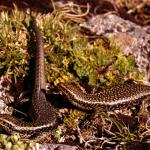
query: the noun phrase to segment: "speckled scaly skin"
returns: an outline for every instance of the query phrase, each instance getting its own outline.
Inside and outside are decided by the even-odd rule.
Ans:
[[[150,86],[143,85],[132,82],[133,83],[125,83],[121,85],[110,87],[112,88],[107,88],[102,90],[98,93],[94,94],[90,94],[86,93],[79,89],[77,85],[73,83],[61,83],[57,85],[58,89],[69,101],[69,102],[78,107],[85,110],[109,110],[120,109],[133,106],[134,105],[139,101],[150,98]]]
[[[31,135],[34,133],[39,133],[40,131],[44,131],[52,129],[56,123],[57,115],[55,108],[51,105],[51,103],[46,100],[45,86],[45,82],[44,63],[44,58],[43,41],[42,34],[40,30],[37,26],[35,18],[32,17],[33,25],[32,23],[34,34],[35,32],[36,44],[36,53],[35,80],[34,89],[32,97],[31,105],[30,110],[30,116],[32,120],[32,122],[31,123],[23,121],[9,115],[3,114],[0,115],[0,127],[1,125],[5,131],[11,134],[12,134],[16,132],[20,133],[22,137],[28,137],[31,133]]]

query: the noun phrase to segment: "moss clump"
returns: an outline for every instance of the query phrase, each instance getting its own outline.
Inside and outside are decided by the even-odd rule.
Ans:
[[[39,24],[44,33],[45,43],[45,48],[47,64],[47,76],[48,82],[53,82],[55,85],[59,82],[69,82],[73,80],[77,81],[84,82],[84,79],[88,79],[86,81],[88,85],[93,86],[110,85],[118,83],[124,78],[131,78],[136,80],[143,78],[143,73],[139,72],[135,65],[135,60],[133,56],[124,56],[118,47],[108,39],[106,40],[99,39],[93,42],[89,42],[88,38],[82,36],[79,31],[79,26],[70,22],[66,22],[61,13],[59,11],[54,15],[46,15],[43,20],[39,20]]]
[[[28,60],[29,57],[27,51],[27,31],[23,24],[23,21],[29,24],[29,21],[30,17],[26,15],[22,12],[18,11],[17,7],[11,14],[8,14],[8,12],[1,12],[0,15],[0,52],[1,50],[0,57],[0,71],[1,75],[4,74],[10,77],[10,75],[17,79],[17,77],[21,77],[25,76],[27,68]]]
[[[78,124],[79,123],[77,123],[79,119],[83,119],[85,114],[86,113],[76,110],[72,110],[74,111],[71,111],[68,117],[65,117],[64,122],[66,126],[72,129],[76,129]]]
[[[29,150],[33,148],[34,144],[34,143],[30,141],[31,142],[23,142],[21,141],[19,136],[17,135],[9,136],[3,135],[5,134],[0,134],[0,142],[5,149],[6,150],[20,150],[29,149]]]
[[[100,39],[93,42],[89,42],[88,38],[82,36],[79,31],[79,25],[65,19],[62,11],[56,11],[56,13],[44,15],[37,15],[37,20],[39,25],[43,32],[45,54],[46,60],[46,75],[48,82],[52,82],[56,85],[59,81],[63,82],[75,80],[76,81],[84,82],[84,79],[88,79],[86,81],[88,85],[92,86],[109,85],[119,83],[121,78],[127,78],[140,79],[144,76],[135,68],[135,61],[133,56],[125,56],[120,52],[119,48],[114,45],[109,39],[105,40]],[[17,7],[12,13],[2,12],[0,14],[0,43],[1,49],[0,60],[0,69],[2,74],[13,75],[15,79],[18,77],[23,77],[26,73],[27,68],[28,70],[28,65],[27,65],[29,57],[27,51],[27,37],[28,33],[26,27],[25,29],[24,22],[27,26],[29,23],[30,17],[24,13],[17,10]]]

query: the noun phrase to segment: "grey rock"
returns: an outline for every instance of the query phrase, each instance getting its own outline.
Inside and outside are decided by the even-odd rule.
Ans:
[[[37,143],[34,149],[37,150],[76,150],[79,148],[77,146],[73,146],[64,144],[42,144],[42,145]]]
[[[89,30],[91,32],[96,34],[97,35],[101,35],[109,37],[121,48],[125,55],[133,54],[135,56],[137,65],[139,69],[139,70],[144,71],[145,75],[145,81],[150,81],[150,34],[150,27],[142,27],[128,20],[125,20],[122,18],[113,13],[106,13],[108,14],[98,15],[93,17],[86,22],[82,23],[80,26],[84,28]]]

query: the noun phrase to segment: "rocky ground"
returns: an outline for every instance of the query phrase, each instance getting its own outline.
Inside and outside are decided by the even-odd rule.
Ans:
[[[124,0],[88,0],[83,1],[69,0],[60,1],[58,0],[51,3],[47,0],[41,2],[40,0],[32,1],[22,0],[24,1],[14,0],[12,1],[0,1],[0,11],[10,11],[13,7],[13,2],[22,10],[26,12],[28,8],[30,8],[37,12],[44,14],[52,13],[61,7],[65,20],[70,21],[80,26],[80,31],[84,36],[88,37],[89,43],[93,43],[98,39],[111,39],[128,58],[131,54],[135,56],[136,66],[139,70],[139,72],[144,72],[144,77],[141,81],[149,85],[150,77],[149,71],[150,69],[150,29],[149,25],[150,21],[150,4],[148,0],[134,0],[130,1]],[[109,113],[102,113],[92,118],[84,112],[80,112],[70,109],[59,109],[60,116],[60,124],[55,133],[48,142],[48,144],[43,144],[44,142],[34,144],[34,148],[28,140],[26,144],[27,150],[32,148],[38,150],[47,149],[55,150],[58,149],[62,150],[73,149],[124,149],[125,146],[128,149],[149,149],[150,133],[149,113],[146,114],[143,122],[139,123],[137,116],[131,116],[132,112],[126,110],[116,111],[115,114]],[[0,95],[1,113],[12,114],[13,109],[9,107],[9,104],[13,102],[16,93],[12,87],[16,86],[21,91],[19,80],[17,80],[17,85],[8,74],[6,76],[1,69]],[[12,143],[17,145],[18,140],[6,137],[0,137],[2,145],[11,149]],[[74,79],[81,82],[81,78],[73,78],[70,74],[65,76],[64,70],[60,70],[63,72],[63,81],[66,76],[70,80]],[[67,66],[68,61],[73,61],[62,57],[65,65]],[[52,69],[53,71],[59,69],[53,63]],[[75,70],[79,77],[81,73],[79,69]],[[51,58],[47,52],[47,60]],[[122,77],[128,79],[130,75]],[[103,67],[101,72],[106,72]],[[47,79],[51,83],[53,79]],[[142,126],[139,131],[139,124]],[[25,149],[21,142],[22,149]],[[91,83],[95,82],[91,78]],[[59,80],[55,80],[56,85]],[[141,125],[144,121],[144,127]],[[52,144],[54,143],[63,143],[61,144]],[[46,49],[49,46],[45,45]],[[78,67],[78,62],[75,62]],[[52,63],[56,62],[55,59]],[[55,73],[54,76],[58,76]],[[86,87],[86,84],[82,84]]]

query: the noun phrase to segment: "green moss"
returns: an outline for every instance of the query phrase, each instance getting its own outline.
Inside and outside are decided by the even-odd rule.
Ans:
[[[23,141],[25,142],[21,141],[21,140],[19,136],[17,135],[9,136],[3,135],[5,134],[0,134],[0,142],[4,148],[6,150],[17,150],[32,149],[34,145],[34,144],[31,140],[29,143],[29,141],[27,142]]]
[[[65,117],[64,121],[65,125],[71,129],[76,129],[78,124],[79,123],[77,123],[79,119],[83,119],[85,113],[82,112],[77,110],[72,110],[74,111],[71,111],[68,117]]]
[[[47,64],[51,64],[47,67],[48,77],[48,82],[54,82],[56,85],[58,82],[58,80],[62,82],[75,80],[76,81],[83,82],[85,78],[89,85],[92,86],[110,85],[115,84],[119,82],[124,78],[131,78],[137,80],[143,78],[143,73],[139,72],[135,65],[135,60],[133,56],[124,56],[118,47],[113,43],[109,39],[105,40],[100,39],[93,42],[94,43],[89,43],[87,38],[82,36],[79,31],[79,26],[68,21],[68,22],[65,21],[62,14],[60,12],[53,15],[47,15],[43,20],[39,20],[39,23],[43,31],[45,38],[46,48],[46,52]],[[65,80],[64,78],[65,75]]]
[[[1,53],[0,54],[0,73],[8,76],[12,75],[15,79],[20,76],[25,76],[27,68],[28,58],[29,57],[27,51],[26,53],[27,47],[27,40],[26,36],[27,32],[26,29],[23,24],[23,21],[29,24],[29,16],[27,16],[22,12],[18,11],[17,8],[10,14],[7,13],[9,12],[1,12],[0,15],[0,49]]]
[[[46,72],[47,81],[56,84],[59,82],[74,81],[84,82],[84,79],[88,79],[85,81],[91,86],[111,85],[120,82],[120,78],[127,78],[140,79],[144,76],[135,68],[135,61],[133,56],[126,57],[120,52],[119,48],[114,45],[109,39],[105,40],[100,39],[93,42],[94,43],[89,43],[87,38],[82,36],[79,31],[79,25],[66,20],[61,10],[60,10],[55,13],[42,16],[39,14],[37,18],[38,23],[43,32],[43,35],[45,44]],[[0,60],[0,69],[2,74],[9,75],[13,75],[15,79],[18,77],[22,77],[26,75],[26,71],[28,68],[28,61],[29,57],[27,51],[27,37],[28,33],[26,28],[25,28],[24,24],[29,25],[30,16],[29,16],[24,13],[17,10],[17,7],[12,13],[2,12],[0,14],[0,45],[1,49]],[[115,61],[114,58],[118,58]]]

